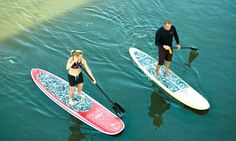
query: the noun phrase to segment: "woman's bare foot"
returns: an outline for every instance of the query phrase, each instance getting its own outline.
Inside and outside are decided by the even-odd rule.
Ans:
[[[83,100],[85,97],[85,95],[81,94],[79,94],[79,98],[80,96]]]
[[[70,98],[69,99],[69,104],[73,106],[74,104],[73,100]]]

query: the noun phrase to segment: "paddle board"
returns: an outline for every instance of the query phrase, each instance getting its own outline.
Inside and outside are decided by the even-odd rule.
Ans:
[[[84,92],[81,93],[85,95],[85,98],[80,98],[76,92],[74,94],[74,100],[75,104],[72,106],[69,105],[68,96],[69,85],[68,82],[57,76],[51,73],[41,69],[35,68],[31,70],[31,75],[36,85],[53,101],[62,108],[75,117],[99,131],[106,134],[111,135],[115,135],[119,133],[123,130],[125,126],[122,120],[98,102]]]
[[[170,71],[172,75],[170,76],[169,76],[165,73],[164,72],[165,67],[164,65],[160,67],[157,79],[155,76],[155,68],[158,63],[158,61],[149,55],[142,51],[136,48],[131,47],[129,50],[129,53],[131,57],[137,66],[148,76],[150,80],[154,81],[158,86],[173,97],[184,104],[194,109],[201,110],[205,110],[209,109],[210,105],[207,100],[188,84],[174,73],[174,72],[170,70]]]

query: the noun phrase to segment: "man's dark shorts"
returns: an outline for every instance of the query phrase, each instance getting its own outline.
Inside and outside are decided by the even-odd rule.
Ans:
[[[171,55],[169,52],[169,50],[166,50],[162,47],[158,47],[159,49],[159,56],[158,65],[163,65],[165,60],[168,61],[172,61],[173,51],[173,50],[171,47],[172,53]]]

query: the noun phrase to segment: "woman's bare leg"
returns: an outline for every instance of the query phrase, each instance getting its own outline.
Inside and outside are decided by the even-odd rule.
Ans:
[[[79,96],[84,97],[82,95],[83,83],[79,83],[81,84],[78,84],[78,88],[77,91]]]
[[[70,87],[69,92],[69,100],[70,104],[73,104],[73,99],[72,98],[74,93],[75,87],[73,86],[74,87]]]

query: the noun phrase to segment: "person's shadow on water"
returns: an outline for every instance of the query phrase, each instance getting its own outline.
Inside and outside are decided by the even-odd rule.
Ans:
[[[80,126],[78,125],[72,125],[74,126],[70,126],[69,129],[71,131],[71,135],[69,136],[68,141],[82,141],[80,140],[85,139],[86,135],[82,133],[81,134]]]
[[[151,104],[149,108],[149,112],[148,115],[153,118],[153,124],[157,127],[159,128],[163,123],[163,119],[162,115],[166,110],[170,108],[170,104],[167,102],[166,102],[164,98],[159,95],[159,92],[155,91],[151,94]]]
[[[80,141],[86,138],[87,138],[88,141],[90,137],[92,141],[92,136],[96,135],[99,132],[97,131],[84,123],[73,116],[69,114],[68,116],[69,116],[68,118],[70,122],[69,131],[70,129],[71,133],[68,138],[68,141]]]

